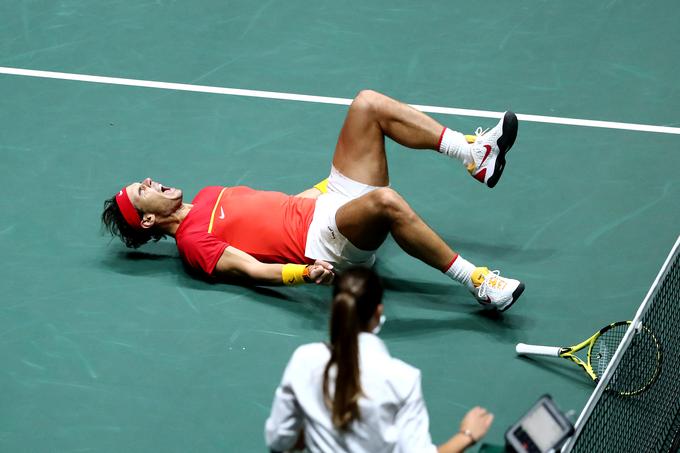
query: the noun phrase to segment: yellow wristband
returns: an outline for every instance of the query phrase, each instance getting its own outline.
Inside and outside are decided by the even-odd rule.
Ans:
[[[313,187],[317,189],[322,193],[327,193],[328,178],[325,179],[313,186]]]
[[[285,264],[282,268],[282,280],[285,285],[292,286],[301,284],[306,283],[309,279],[309,270],[307,265],[289,264]]]

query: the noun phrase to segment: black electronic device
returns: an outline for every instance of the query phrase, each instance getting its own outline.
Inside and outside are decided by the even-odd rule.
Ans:
[[[550,395],[545,394],[539,399],[524,416],[507,430],[505,434],[506,450],[510,452],[523,453],[541,453],[556,452],[562,445],[574,432],[573,424],[569,420],[557,407]]]

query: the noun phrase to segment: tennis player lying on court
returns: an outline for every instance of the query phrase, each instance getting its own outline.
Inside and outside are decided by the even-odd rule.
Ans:
[[[221,281],[257,285],[293,285],[305,283],[330,284],[336,269],[358,264],[372,265],[376,252],[389,233],[404,251],[466,286],[483,306],[503,311],[510,307],[524,291],[524,284],[470,263],[454,251],[422,220],[396,191],[390,188],[384,138],[388,137],[409,148],[431,149],[461,161],[475,179],[491,188],[497,184],[504,170],[507,153],[515,141],[518,125],[516,116],[508,111],[495,127],[485,133],[478,129],[476,138],[444,127],[420,111],[378,93],[366,90],[359,93],[350,106],[336,146],[329,178],[315,187],[295,196],[269,191],[258,191],[244,186],[230,187],[212,186],[202,189],[190,203],[183,203],[183,192],[179,189],[165,186],[149,178],[122,188],[119,193],[105,202],[102,220],[106,228],[130,247],[136,248],[149,241],[171,236],[175,238],[180,255],[187,265]]]

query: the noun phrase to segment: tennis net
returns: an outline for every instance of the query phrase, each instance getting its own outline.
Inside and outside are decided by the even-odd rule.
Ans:
[[[606,371],[577,421],[575,434],[565,446],[562,452],[677,452],[680,445],[680,264],[679,260],[680,236],[675,244],[643,302]],[[660,364],[656,378],[644,392],[626,396],[606,389],[610,386],[625,387],[641,376],[649,374],[649,369]],[[659,352],[658,356],[636,346],[635,335],[642,328],[649,329],[657,339]]]

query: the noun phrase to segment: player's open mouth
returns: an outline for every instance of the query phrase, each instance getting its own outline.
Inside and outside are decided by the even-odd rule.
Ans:
[[[163,185],[159,183],[158,188],[159,192],[166,196],[166,197],[174,199],[179,195],[179,193],[177,189],[173,187],[168,187]]]
[[[165,186],[158,182],[154,181],[152,183],[152,188],[158,192],[163,193],[171,192],[175,189],[174,188]]]

